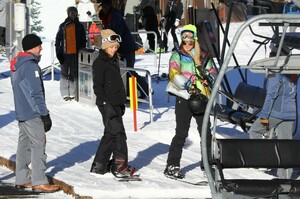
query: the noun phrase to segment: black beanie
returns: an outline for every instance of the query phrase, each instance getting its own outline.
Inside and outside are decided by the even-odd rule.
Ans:
[[[22,46],[24,51],[26,51],[42,44],[42,41],[41,40],[37,35],[33,34],[29,34],[25,36],[22,40]]]
[[[74,12],[78,13],[78,11],[76,7],[72,6],[71,6],[67,8],[67,14],[71,13],[69,12]]]

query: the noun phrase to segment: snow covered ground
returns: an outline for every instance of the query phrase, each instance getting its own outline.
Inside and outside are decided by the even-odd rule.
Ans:
[[[155,92],[153,96],[153,123],[150,122],[149,105],[145,103],[139,103],[139,108],[137,112],[137,121],[138,131],[134,132],[133,123],[133,113],[127,104],[126,112],[123,118],[128,139],[129,163],[138,169],[141,174],[142,182],[118,182],[114,180],[111,174],[99,175],[91,175],[89,170],[101,137],[103,133],[103,126],[100,113],[96,107],[88,104],[74,101],[66,102],[60,97],[58,75],[53,82],[48,75],[44,80],[47,104],[53,123],[51,131],[47,133],[47,174],[70,185],[74,186],[74,191],[81,196],[89,196],[95,199],[106,198],[210,198],[211,194],[208,186],[196,186],[166,178],[162,173],[165,168],[169,145],[174,134],[175,130],[174,97],[169,98],[165,90],[167,81],[156,82],[156,78],[152,79],[152,86]],[[9,62],[6,57],[0,55],[0,156],[15,161],[18,135],[18,127],[15,118],[14,105],[10,79],[5,76],[9,74]],[[186,180],[193,182],[206,180],[199,168],[200,160],[200,140],[195,121],[192,120],[189,136],[184,147],[181,163],[181,167],[186,176]],[[249,51],[255,49],[250,32],[246,31],[240,42],[236,51],[237,58],[242,64],[246,64],[251,55]],[[248,137],[240,128],[225,122],[218,122],[217,137]],[[50,65],[51,40],[56,32],[46,29],[42,35],[46,38],[43,43],[42,60],[40,64],[42,68]],[[153,75],[159,70],[153,66],[153,55],[138,55],[135,67],[148,69]],[[230,171],[225,175],[232,176],[246,176],[250,178],[272,178],[272,176],[260,170],[251,170],[245,169],[238,172]],[[0,181],[14,184],[14,173],[5,168],[0,168]],[[39,196],[40,198],[55,199],[72,198],[61,192]],[[160,73],[167,72],[168,61],[170,53],[162,54]],[[236,23],[231,25],[229,41],[240,24]],[[235,74],[229,74],[229,79],[234,85],[238,80]],[[263,58],[268,55],[268,47],[266,53],[263,49],[258,53],[258,57]],[[46,4],[50,8],[61,0],[51,0]],[[255,25],[256,30],[262,33],[264,29]],[[43,18],[43,24],[47,24],[48,15]],[[257,79],[253,78],[250,82],[258,84]],[[62,15],[56,17],[64,19],[65,11]],[[52,23],[58,26],[59,22],[53,20]],[[49,28],[53,29],[54,25],[49,24]]]

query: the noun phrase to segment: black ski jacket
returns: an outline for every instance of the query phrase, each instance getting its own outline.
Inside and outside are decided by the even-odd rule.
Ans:
[[[178,19],[180,20],[183,13],[183,5],[181,1],[182,0],[169,0],[166,6],[164,17],[168,20],[166,21],[172,24],[174,23],[176,19]]]
[[[123,56],[129,53],[130,52],[134,53],[134,52],[137,48],[137,47],[129,29],[120,11],[116,10],[115,8],[111,8],[108,14],[106,14],[101,10],[99,13],[99,18],[101,19],[105,29],[110,29],[114,31],[115,33],[120,35],[122,39],[122,41],[118,50],[118,54],[119,53]]]
[[[107,54],[106,54],[104,50],[100,49],[99,55],[95,60],[92,65],[93,71],[93,86],[94,92],[96,96],[96,104],[97,106],[105,104],[103,102],[109,103],[112,105],[123,105],[126,101],[126,94],[123,82],[121,76],[117,56],[112,57],[114,58],[109,58]]]
[[[86,36],[86,32],[84,26],[80,23],[78,19],[74,21],[69,18],[66,18],[64,22],[60,24],[58,31],[56,35],[55,44],[56,50],[56,54],[64,54],[64,48],[65,40],[64,33],[66,25],[71,23],[75,23],[76,33],[76,42],[77,54],[81,48],[82,49],[86,47],[86,41],[87,43]]]

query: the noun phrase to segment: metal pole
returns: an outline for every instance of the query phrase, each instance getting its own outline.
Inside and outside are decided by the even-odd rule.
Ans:
[[[149,99],[149,102],[147,100],[143,100],[139,99],[141,100],[138,99],[138,101],[149,103],[150,121],[151,122],[153,122],[153,107],[152,94],[153,88],[152,90],[152,85],[151,74],[148,70],[144,69],[127,68],[121,67],[120,66],[120,70],[123,70],[127,72],[123,74],[126,75],[128,74],[125,74],[129,71],[133,71],[138,72],[138,71],[143,72],[145,72],[148,80],[148,85],[149,91],[148,95]],[[139,86],[138,82],[137,85]]]
[[[189,24],[194,24],[194,13],[193,15],[194,10],[192,5],[189,5],[188,8],[189,20]]]
[[[31,17],[30,19],[31,14],[30,3],[31,5],[31,0],[26,0],[26,18],[25,16],[26,22],[26,26],[25,35],[28,34],[32,33],[31,32],[30,23],[31,19],[30,21]]]

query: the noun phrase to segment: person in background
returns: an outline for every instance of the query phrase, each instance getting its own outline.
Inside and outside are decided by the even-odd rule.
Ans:
[[[157,37],[157,42],[160,46],[161,41],[161,37],[159,32],[158,29],[158,23],[157,14],[159,14],[159,11],[158,0],[142,0],[139,5],[134,7],[134,11],[139,12],[141,12],[142,16],[142,21],[146,31],[152,31],[156,33]],[[147,34],[147,37],[150,49],[147,50],[146,53],[149,52],[153,52],[156,50],[155,47],[155,38],[154,34]]]
[[[76,7],[72,6],[67,8],[67,12],[68,16],[63,23],[60,24],[55,40],[56,54],[58,60],[61,65],[60,84],[60,89],[61,95],[65,101],[72,100],[75,98],[77,88],[76,84],[78,73],[78,54],[80,50],[86,47],[86,32],[84,26],[79,22],[78,17],[78,12]]]
[[[92,19],[96,12],[95,13],[95,8],[93,3],[89,0],[80,0],[80,1],[77,6],[79,18],[79,20],[84,26],[86,30],[88,30],[90,25],[91,25]]]
[[[3,47],[3,49],[6,44],[6,32],[5,34],[6,30],[6,3],[10,1],[8,0],[1,0],[0,3],[0,52],[2,49],[1,47]]]
[[[99,13],[99,17],[102,21],[102,23],[104,27],[104,29],[110,29],[112,30],[121,36],[123,42],[120,45],[118,52],[119,53],[121,57],[126,59],[126,67],[130,68],[134,68],[135,60],[135,50],[137,50],[135,42],[127,25],[120,11],[112,7],[112,1],[110,0],[103,0],[101,4],[102,8],[100,12]],[[145,79],[135,72],[131,70],[129,74],[128,72],[128,78],[132,75],[136,77],[137,78],[138,88],[140,94],[139,98],[145,99],[146,98],[149,91],[148,84],[145,80]],[[127,83],[127,93],[129,93],[129,83]]]
[[[283,14],[300,14],[300,9],[290,0],[286,0],[283,7]],[[295,26],[290,26],[289,31],[291,32],[295,32],[297,27]]]
[[[168,50],[168,34],[171,28],[171,34],[173,38],[174,49],[173,47],[172,51],[178,50],[179,46],[179,45],[175,30],[180,24],[180,20],[182,16],[183,12],[183,5],[181,1],[182,0],[169,0],[166,7],[165,12],[163,17],[161,18],[160,23],[161,29],[164,25],[162,24],[165,24],[165,30],[163,39],[164,49],[166,53]]]
[[[16,167],[15,171],[16,177],[15,183],[17,188],[31,188],[35,192],[54,192],[60,189],[57,185],[50,185],[45,174],[46,166],[46,158],[47,156],[45,152],[46,144],[46,135],[45,133],[51,129],[52,123],[46,104],[45,95],[45,91],[42,78],[41,70],[38,64],[41,58],[42,42],[40,38],[33,34],[27,34],[22,40],[22,45],[24,52],[19,52],[17,56],[11,60],[11,80],[14,98],[16,117],[19,128],[19,135],[16,159]],[[31,163],[31,169],[28,167]]]
[[[212,80],[216,74],[216,72],[213,66],[209,53],[201,49],[198,42],[197,29],[194,25],[189,24],[183,27],[181,31],[181,37],[182,41],[178,51],[175,51],[171,56],[169,62],[169,80],[178,88],[188,91],[191,95],[189,99],[185,99],[179,96],[176,96],[175,112],[176,120],[176,131],[171,143],[169,150],[166,167],[164,173],[167,177],[174,178],[184,178],[184,174],[180,171],[180,162],[182,154],[182,150],[189,132],[190,124],[192,117],[196,119],[198,133],[201,135],[201,130],[203,122],[205,107],[206,109],[207,99],[210,95],[209,86],[212,86],[213,82]],[[211,154],[211,141],[212,137],[210,128],[208,128],[207,137],[208,154]],[[201,168],[204,172],[203,162],[201,162]],[[210,121],[208,125],[210,126]]]
[[[270,137],[270,130],[275,130],[277,135],[277,139],[293,139],[293,134],[295,130],[295,124],[297,120],[297,108],[296,103],[297,89],[297,85],[298,75],[276,74],[268,78],[268,83],[266,96],[262,110],[259,116],[252,125],[248,132],[251,139],[271,139],[274,137]],[[285,178],[290,179],[292,175],[292,169],[277,169],[277,176],[281,178]]]
[[[102,120],[105,128],[103,135],[92,165],[90,172],[102,175],[112,170],[113,175],[120,178],[137,176],[136,169],[128,165],[128,151],[126,139],[126,134],[123,123],[122,116],[124,115],[125,111],[126,94],[119,68],[118,63],[117,51],[120,46],[120,44],[123,40],[120,36],[110,29],[101,30],[102,44],[102,48],[99,52],[99,55],[93,63],[92,67],[93,69],[93,87],[96,98],[96,104],[102,116]],[[109,162],[112,153],[114,158]]]
[[[91,26],[89,28],[89,35],[91,43],[91,44],[96,46],[99,47],[97,43],[97,37],[100,36],[101,30],[102,29],[101,20],[98,18],[100,17],[94,16],[92,22]]]

